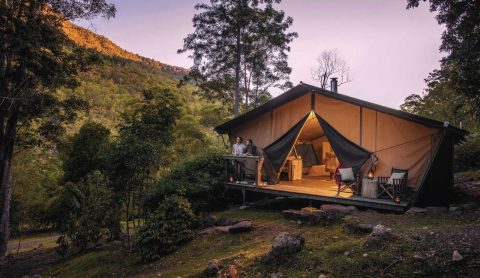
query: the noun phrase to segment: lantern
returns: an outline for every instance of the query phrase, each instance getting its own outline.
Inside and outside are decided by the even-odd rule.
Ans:
[[[374,173],[373,169],[371,169],[368,171],[367,178],[369,179],[373,179],[374,177]]]

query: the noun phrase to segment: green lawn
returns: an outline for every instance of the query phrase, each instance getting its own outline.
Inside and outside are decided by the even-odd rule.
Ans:
[[[218,234],[200,235],[171,254],[149,264],[136,264],[134,259],[122,245],[105,245],[102,249],[75,256],[43,267],[40,273],[46,277],[116,277],[121,276],[162,277],[199,277],[211,259],[221,260],[224,268],[236,263],[244,277],[269,277],[274,273],[282,277],[317,277],[323,273],[331,277],[386,277],[465,276],[480,270],[480,251],[478,245],[480,238],[478,213],[471,213],[466,216],[455,216],[446,214],[432,215],[401,215],[372,212],[358,212],[354,216],[365,223],[377,224],[381,223],[391,228],[397,237],[378,250],[368,251],[362,247],[367,235],[345,232],[343,223],[338,223],[327,226],[313,226],[284,219],[278,211],[244,210],[233,209],[214,214],[218,217],[226,217],[232,219],[253,219],[254,229],[250,232],[239,234]],[[306,245],[302,251],[288,261],[274,264],[266,264],[263,259],[270,249],[273,237],[283,231],[301,234],[305,239]],[[457,248],[466,260],[459,263],[451,262],[451,254]],[[416,259],[414,255],[429,257],[423,261]]]

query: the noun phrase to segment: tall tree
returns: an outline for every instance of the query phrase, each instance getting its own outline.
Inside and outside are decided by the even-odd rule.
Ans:
[[[12,161],[15,147],[18,140],[19,128],[46,117],[50,118],[52,113],[68,118],[71,107],[63,109],[66,100],[57,99],[53,93],[55,89],[61,86],[75,86],[75,76],[79,71],[86,70],[90,60],[89,56],[81,49],[72,44],[61,30],[62,23],[66,20],[82,19],[90,19],[98,15],[108,18],[115,15],[115,7],[104,0],[1,0],[0,5],[0,154],[1,208],[0,231],[0,263],[5,261],[9,231],[9,223],[10,203],[12,187]],[[59,120],[43,122],[38,130],[46,133],[59,131],[58,126]]]
[[[120,137],[117,144],[113,146],[109,159],[110,175],[119,201],[123,202],[127,224],[127,233],[129,237],[129,228],[128,224],[137,199],[134,195],[142,196],[145,188],[155,177],[160,167],[169,166],[170,158],[170,152],[169,148],[173,142],[174,136],[174,130],[177,120],[181,116],[182,103],[176,92],[168,88],[156,87],[144,91],[144,98],[139,102],[134,104],[130,112],[125,115],[124,122],[120,127]]]
[[[342,59],[336,50],[324,50],[317,58],[317,65],[311,69],[312,78],[320,83],[320,88],[327,89],[329,79],[335,77],[339,78],[338,86],[352,81],[349,67],[346,62]]]
[[[428,0],[431,12],[436,12],[436,18],[438,23],[446,26],[446,28],[442,36],[442,42],[439,50],[448,53],[441,61],[441,69],[435,74],[436,80],[438,85],[448,83],[448,87],[452,89],[457,95],[462,95],[467,99],[474,104],[474,112],[480,117],[480,72],[479,68],[480,54],[480,0],[467,0],[463,1],[441,0]],[[407,8],[414,8],[419,6],[420,2],[427,2],[427,0],[407,0],[408,3]]]
[[[193,79],[204,93],[207,98],[215,98],[220,99],[225,103],[230,103],[233,99],[233,110],[236,117],[240,112],[240,102],[244,99],[247,107],[251,94],[256,99],[259,92],[265,92],[269,87],[276,86],[284,87],[292,85],[288,81],[288,76],[291,71],[287,63],[287,53],[290,49],[288,44],[298,35],[294,32],[286,32],[293,22],[292,17],[286,17],[284,11],[278,11],[273,7],[281,0],[210,0],[210,4],[196,4],[195,9],[200,12],[193,17],[194,32],[185,37],[183,48],[178,51],[180,54],[191,50],[194,63],[188,78]]]

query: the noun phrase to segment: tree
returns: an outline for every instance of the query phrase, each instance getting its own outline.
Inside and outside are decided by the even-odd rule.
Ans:
[[[142,100],[133,104],[130,112],[124,115],[124,123],[120,125],[120,139],[113,146],[108,158],[109,177],[113,183],[118,200],[123,202],[127,224],[127,235],[129,236],[129,223],[138,196],[142,196],[147,185],[152,182],[160,168],[169,165],[170,159],[170,152],[169,148],[173,142],[176,123],[181,114],[182,103],[176,92],[169,88],[155,87],[144,91]]]
[[[5,261],[7,243],[9,236],[9,223],[10,203],[12,187],[12,161],[19,128],[36,120],[51,116],[50,112],[60,115],[67,115],[68,109],[61,109],[64,101],[54,97],[53,93],[55,89],[65,85],[72,87],[76,84],[75,76],[79,71],[86,70],[91,59],[89,54],[69,41],[61,30],[61,25],[65,20],[84,19],[90,19],[98,15],[108,18],[115,15],[115,8],[104,0],[6,0],[0,2],[0,173],[2,204],[0,226],[0,262]],[[40,126],[39,131],[59,131],[54,125],[59,121],[46,121]]]
[[[327,50],[322,52],[317,58],[317,65],[311,70],[312,78],[320,83],[320,88],[327,89],[329,78],[335,77],[340,78],[338,86],[352,81],[351,76],[350,69],[346,62],[342,59],[336,50]]]
[[[462,1],[438,0],[429,0],[430,4],[430,10],[437,13],[436,18],[438,23],[445,25],[445,31],[443,32],[440,50],[447,53],[446,57],[442,58],[441,63],[441,67],[435,76],[442,83],[449,83],[449,87],[458,95],[462,95],[471,102],[474,106],[473,112],[480,116],[480,73],[478,64],[480,60],[480,0]],[[407,0],[408,3],[407,8],[414,8],[419,6],[421,0]]]
[[[111,143],[110,136],[110,130],[101,124],[92,122],[87,122],[80,128],[79,132],[70,138],[63,146],[63,150],[65,158],[63,163],[64,177],[64,181],[77,182],[87,174],[95,170],[101,170],[104,168],[105,158]]]
[[[435,119],[441,121],[447,121],[451,124],[474,131],[479,129],[480,125],[474,112],[475,108],[475,104],[468,100],[465,95],[457,93],[455,89],[451,87],[451,83],[443,77],[441,71],[433,71],[426,80],[427,84],[427,87],[422,95],[414,94],[408,96],[400,107],[403,110],[407,112]]]
[[[57,241],[60,246],[60,253],[65,254],[71,245],[82,250],[86,248],[91,243],[95,244],[111,229],[116,230],[117,228],[115,207],[113,193],[105,176],[98,171],[93,171],[76,183],[71,182],[67,182],[59,199],[57,208],[59,217],[58,222],[58,226],[62,234]]]
[[[177,52],[182,53],[191,51],[194,64],[186,80],[194,80],[207,98],[215,97],[226,103],[233,103],[233,111],[235,116],[239,116],[242,93],[247,108],[250,96],[254,97],[255,104],[260,93],[265,94],[268,88],[274,86],[286,87],[292,85],[288,81],[288,76],[291,71],[287,63],[287,53],[290,49],[288,45],[298,35],[293,32],[286,32],[293,22],[292,17],[286,17],[283,11],[274,10],[274,4],[278,4],[281,0],[210,0],[210,4],[197,4],[194,8],[200,12],[193,17],[194,32],[188,35],[184,40],[183,48]]]

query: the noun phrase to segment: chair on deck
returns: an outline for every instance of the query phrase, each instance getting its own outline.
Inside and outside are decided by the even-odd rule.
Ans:
[[[408,179],[408,170],[392,168],[390,177],[378,177],[378,183],[379,189],[378,198],[385,195],[393,200],[394,200],[404,194],[405,189]]]
[[[343,165],[339,165],[336,170],[335,173],[335,179],[338,186],[337,196],[342,192],[346,191],[348,189],[352,191],[353,195],[358,195],[359,189],[359,184],[358,173],[355,173],[355,172],[354,168],[347,166]]]

